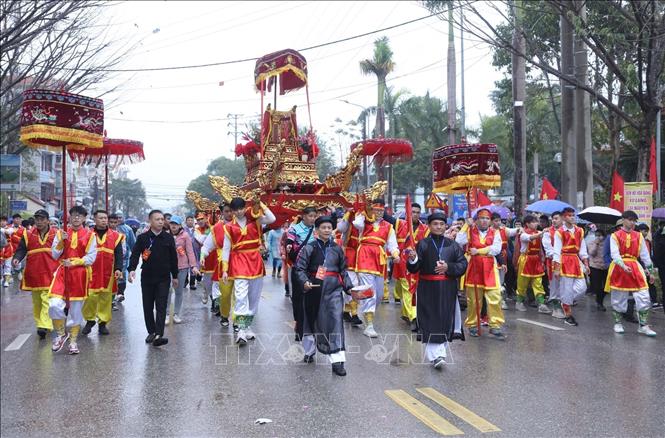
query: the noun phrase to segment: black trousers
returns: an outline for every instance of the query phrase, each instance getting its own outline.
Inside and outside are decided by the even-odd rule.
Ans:
[[[602,305],[604,300],[605,295],[604,288],[608,272],[608,270],[599,269],[590,267],[590,283],[591,290],[595,295],[597,304]]]
[[[296,323],[295,331],[301,338],[303,334],[304,314],[304,292],[300,281],[297,276],[295,267],[291,269],[291,299],[294,319]]]
[[[171,282],[170,276],[163,280],[147,282],[141,281],[143,306],[145,325],[148,333],[163,336],[164,330],[168,296]],[[152,312],[155,311],[156,315]]]

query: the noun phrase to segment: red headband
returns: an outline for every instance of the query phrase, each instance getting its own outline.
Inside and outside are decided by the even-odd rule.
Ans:
[[[483,217],[487,218],[491,218],[491,214],[489,210],[485,209],[484,209],[477,212],[477,217],[479,218]]]

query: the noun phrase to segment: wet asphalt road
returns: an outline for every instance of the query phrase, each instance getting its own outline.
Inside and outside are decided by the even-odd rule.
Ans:
[[[531,308],[525,314],[507,310],[507,340],[503,342],[485,337],[452,344],[451,363],[438,372],[422,362],[421,345],[412,340],[395,304],[381,304],[376,320],[382,339],[369,341],[360,329],[347,326],[347,377],[333,376],[327,359],[309,365],[301,363],[302,354],[289,326],[291,306],[279,282],[267,276],[255,329],[259,339],[240,350],[233,344],[232,329],[223,329],[200,299],[201,289],[185,292],[184,324],[167,326],[168,345],[158,348],[146,345],[139,286],[131,284],[121,310],[114,312],[109,336],[99,337],[96,329],[79,343],[81,355],[52,354],[49,341],[39,341],[33,329],[30,295],[11,289],[2,291],[0,316],[1,376],[1,436],[25,436],[188,436],[243,436],[288,437],[295,436],[386,437],[441,436],[426,424],[446,419],[453,428],[451,434],[474,436],[662,436],[665,428],[665,313],[652,311],[652,327],[660,334],[655,339],[637,335],[635,324],[627,324],[624,336],[613,334],[610,312],[597,312],[589,296],[574,308],[580,327],[570,327]],[[481,420],[464,421],[460,411],[446,409],[416,390],[429,387],[491,423],[498,431],[480,432]],[[419,419],[388,396],[385,390],[402,390],[422,404],[415,412],[424,415]],[[18,350],[4,351],[20,334],[31,334]],[[517,317],[564,329],[559,331],[521,321]],[[271,424],[254,424],[258,418],[271,419]]]

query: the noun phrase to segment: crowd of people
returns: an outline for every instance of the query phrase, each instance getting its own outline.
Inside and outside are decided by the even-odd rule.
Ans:
[[[411,212],[403,218],[388,214],[383,200],[377,199],[358,210],[306,207],[297,218],[278,227],[271,227],[277,218],[263,202],[248,206],[241,197],[220,206],[219,217],[200,211],[187,218],[151,210],[145,229],[135,230],[124,224],[122,215],[96,210],[87,227],[88,211],[79,205],[69,210],[69,224],[62,228],[40,209],[29,219],[0,217],[3,287],[17,277],[21,290],[32,293],[33,315],[39,337],[44,340],[49,331],[55,332],[51,350],[59,352],[69,339],[69,354],[79,354],[78,337],[88,335],[97,324],[99,335],[108,335],[113,312],[123,302],[127,281],[134,282],[139,268],[147,342],[157,347],[169,343],[163,332],[168,323],[182,324],[184,291],[201,289],[200,301],[218,315],[221,328],[232,328],[239,347],[257,338],[254,329],[268,261],[273,279],[283,279],[286,299],[291,299],[296,343],[301,341],[306,364],[313,362],[317,351],[330,359],[334,375],[346,375],[344,326],[363,327],[363,335],[377,339],[383,321],[376,320],[377,306],[390,302],[391,282],[393,303],[400,305],[400,316],[425,346],[425,357],[437,369],[445,364],[449,341],[480,336],[487,325],[490,337],[505,341],[505,310],[528,312],[530,306],[571,326],[578,326],[572,309],[587,291],[595,297],[597,311],[605,312],[605,296],[609,294],[615,333],[625,333],[625,321],[637,323],[637,332],[652,337],[657,335],[648,323],[650,311],[661,307],[655,285],[654,259],[662,282],[665,271],[665,226],[652,233],[631,210],[624,212],[620,221],[609,231],[593,225],[585,230],[577,225],[573,208],[539,216],[529,214],[507,226],[499,215],[481,207],[472,218],[451,221],[441,212],[432,212],[421,222],[422,207],[416,203],[406,206]]]

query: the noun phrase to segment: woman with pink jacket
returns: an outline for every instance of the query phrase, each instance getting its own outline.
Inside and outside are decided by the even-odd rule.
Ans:
[[[183,291],[186,283],[185,281],[191,268],[194,275],[198,275],[198,262],[194,254],[192,242],[190,235],[182,227],[182,217],[175,215],[171,217],[169,222],[171,233],[174,236],[178,261],[178,285],[175,291],[175,297],[173,322],[177,324],[182,323],[181,314],[183,299]],[[168,303],[165,324],[169,325],[170,305],[170,297]]]

